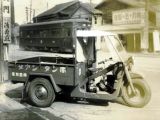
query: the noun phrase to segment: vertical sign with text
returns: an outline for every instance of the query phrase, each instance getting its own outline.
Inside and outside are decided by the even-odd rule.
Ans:
[[[3,33],[3,43],[6,44],[11,43],[11,11],[10,0],[2,0],[2,13],[3,21],[2,25]]]

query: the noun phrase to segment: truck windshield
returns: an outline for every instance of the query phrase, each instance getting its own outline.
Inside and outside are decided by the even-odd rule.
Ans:
[[[118,51],[120,52],[124,50],[124,48],[120,41],[119,42],[119,38],[117,36],[113,35],[109,35],[108,37]]]
[[[114,35],[108,35],[106,36],[101,36],[97,37],[96,42],[96,56],[97,62],[103,61],[103,60],[107,59],[112,58],[116,61],[120,61],[120,59],[116,52],[116,50],[118,51],[122,58],[123,57],[125,59],[124,57],[128,57],[127,56],[126,52],[123,46],[118,38],[118,36]]]
[[[122,58],[125,61],[130,57],[125,50],[118,36],[116,35],[118,34],[115,34],[108,32],[94,30],[90,31],[80,30],[78,32],[77,30],[77,34],[76,32],[78,38],[82,37],[82,38],[86,37],[87,38],[91,37],[95,39],[95,44],[96,48],[95,50],[96,60],[97,64],[99,61],[102,61],[106,59],[113,58],[115,62],[116,61],[121,61]],[[76,53],[79,55],[81,54]],[[80,50],[81,49],[77,50],[80,51]],[[79,56],[78,56],[79,58],[81,57]],[[118,50],[118,55],[117,53]],[[84,56],[83,54],[82,56]],[[83,52],[83,49],[82,50]]]

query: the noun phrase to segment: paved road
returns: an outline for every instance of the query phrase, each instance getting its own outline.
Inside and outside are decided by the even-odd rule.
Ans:
[[[150,86],[151,88],[152,94],[152,98],[149,105],[147,106],[152,109],[153,109],[153,112],[155,109],[155,113],[157,111],[160,118],[160,115],[160,89],[159,91],[160,85],[160,57],[137,57],[136,59],[136,63],[135,65],[137,66],[137,70],[143,73],[141,74],[144,74],[145,78]],[[155,114],[154,111],[153,113]]]
[[[23,84],[13,84],[9,81],[4,82],[6,83],[0,84],[0,120],[63,120],[62,118],[58,117],[57,117],[53,114],[49,112],[41,110],[40,108],[36,108],[31,106],[32,107],[27,107],[23,104],[20,103],[20,101],[22,96],[21,92],[22,93]]]
[[[160,114],[160,93],[159,89],[160,83],[159,77],[160,79],[160,58],[155,57],[151,58],[145,57],[136,57],[135,60],[135,67],[136,65],[135,71],[138,71],[142,73],[145,77],[147,81],[151,88],[152,93],[152,97],[151,100],[148,105],[143,108],[133,108],[122,105],[117,103],[111,103],[110,101],[108,105],[92,105],[87,103],[83,103],[79,104],[73,103],[57,102],[53,103],[51,107],[43,109],[48,111],[56,115],[56,116],[60,116],[64,118],[64,119],[75,120],[101,120],[159,120]]]
[[[132,108],[121,104],[109,102],[108,105],[96,105],[90,104],[86,102],[77,103],[73,103],[61,102],[60,101],[52,103],[51,107],[45,108],[41,108],[41,110],[47,111],[52,114],[60,118],[62,118],[66,120],[159,120],[160,118],[160,89],[160,58],[151,55],[149,56],[144,56],[138,55],[138,57],[135,57],[135,66],[134,70],[139,72],[143,74],[148,83],[151,88],[152,93],[152,97],[151,100],[148,105],[147,105],[143,108]],[[29,108],[33,108],[29,105],[25,105]]]

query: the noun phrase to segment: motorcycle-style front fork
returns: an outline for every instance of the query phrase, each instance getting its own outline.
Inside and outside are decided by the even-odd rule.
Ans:
[[[133,85],[133,83],[129,72],[126,66],[125,67],[125,73],[130,86],[132,91],[134,95],[136,95],[136,91]]]

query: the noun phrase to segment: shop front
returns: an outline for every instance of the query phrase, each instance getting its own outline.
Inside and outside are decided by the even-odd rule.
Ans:
[[[130,9],[126,9],[114,11],[112,13],[112,24],[107,24],[96,27],[93,27],[93,29],[98,29],[106,31],[111,31],[109,32],[117,33],[122,41],[123,44],[128,52],[140,52],[144,50],[145,49],[147,49],[148,52],[156,52],[160,51],[160,32],[158,28],[153,26],[152,28],[149,24],[148,27],[148,40],[146,40],[145,21],[145,12],[144,8],[132,8]]]

